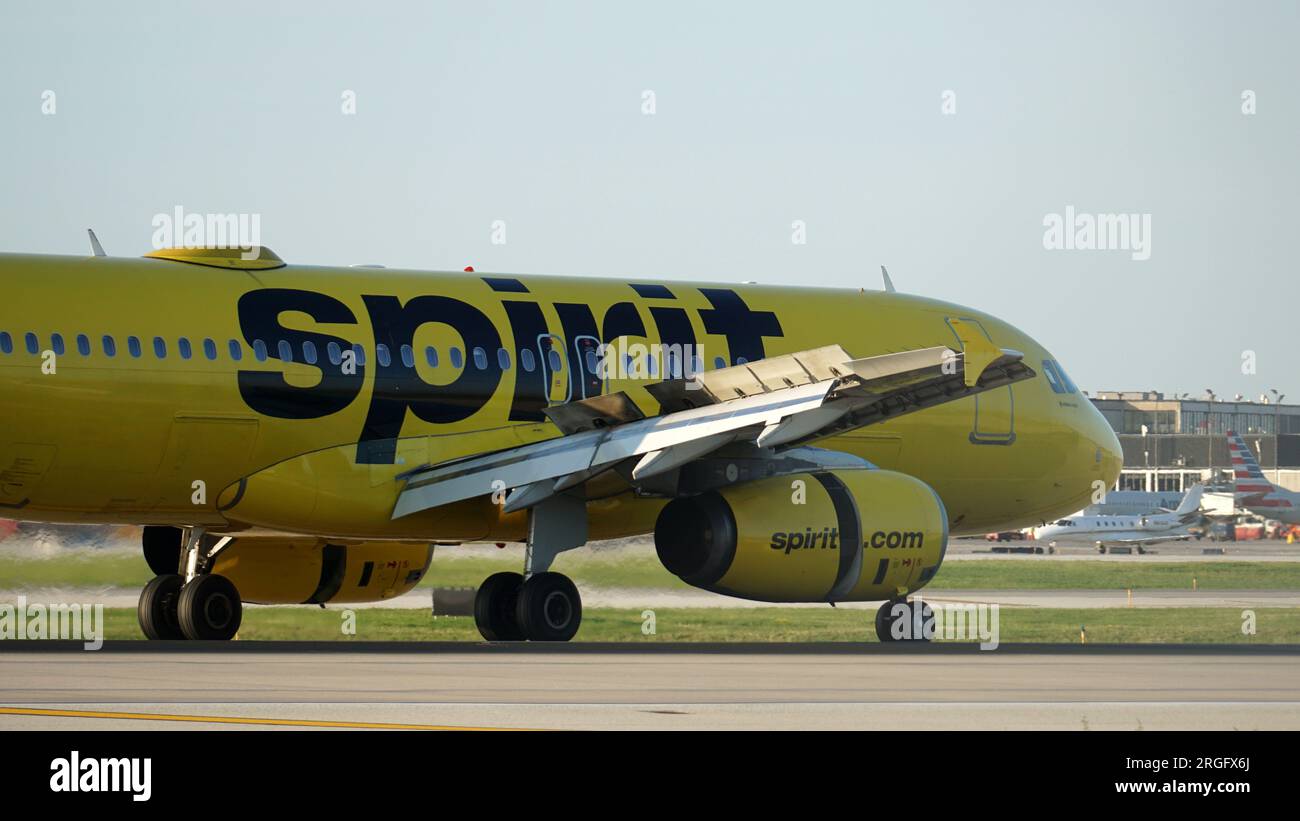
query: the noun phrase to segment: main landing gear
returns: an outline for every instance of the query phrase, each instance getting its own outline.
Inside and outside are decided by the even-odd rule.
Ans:
[[[474,606],[475,622],[482,636],[489,641],[536,641],[559,642],[568,641],[576,635],[582,619],[581,597],[574,583],[565,575],[548,571],[557,553],[586,544],[587,536],[585,502],[558,494],[530,508],[528,545],[526,553],[524,574],[504,572],[489,576],[477,590]]]
[[[906,642],[929,642],[934,635],[935,625],[935,615],[931,606],[918,598],[913,601],[898,599],[885,602],[878,610],[875,617],[875,629],[878,639],[883,643]]]
[[[560,642],[572,639],[580,626],[582,611],[581,598],[573,582],[563,574],[552,572],[537,573],[527,578],[517,573],[502,572],[489,577],[480,587],[476,595],[474,610],[476,624],[483,637],[490,641],[518,641],[523,640]]]
[[[137,613],[142,632],[150,640],[228,640],[234,638],[242,621],[242,604],[238,590],[226,577],[210,573],[216,555],[232,540],[228,537],[220,538],[205,534],[202,528],[145,527],[143,543],[146,560],[157,575],[142,590]]]

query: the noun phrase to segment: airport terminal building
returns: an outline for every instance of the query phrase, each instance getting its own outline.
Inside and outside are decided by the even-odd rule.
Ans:
[[[1300,405],[1283,404],[1284,395],[1263,396],[1254,402],[1238,396],[1228,400],[1210,394],[1193,399],[1184,394],[1173,398],[1158,392],[1129,392],[1099,391],[1089,397],[1115,430],[1123,447],[1124,465],[1116,490],[1179,491],[1201,480],[1213,487],[1230,484],[1231,474],[1226,435],[1230,429],[1239,433],[1254,450],[1266,476],[1280,486],[1300,491]]]

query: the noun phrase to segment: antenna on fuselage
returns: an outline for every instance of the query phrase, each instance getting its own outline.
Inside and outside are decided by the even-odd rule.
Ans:
[[[885,266],[881,264],[881,270],[882,274],[884,291],[890,293],[895,293],[896,290]]]
[[[92,249],[93,255],[97,257],[104,257],[106,256],[105,252],[96,235],[92,228],[87,229]]]

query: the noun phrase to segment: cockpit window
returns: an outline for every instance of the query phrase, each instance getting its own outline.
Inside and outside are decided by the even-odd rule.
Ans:
[[[1057,375],[1054,367],[1050,360],[1044,360],[1042,363],[1044,376],[1052,390],[1057,393],[1062,393],[1063,391],[1059,376]]]
[[[1042,365],[1044,376],[1053,392],[1064,394],[1072,394],[1077,392],[1077,388],[1057,362],[1053,360],[1043,360]]]
[[[1058,362],[1054,362],[1058,373],[1068,393],[1077,393],[1077,387],[1070,378],[1063,368]]]

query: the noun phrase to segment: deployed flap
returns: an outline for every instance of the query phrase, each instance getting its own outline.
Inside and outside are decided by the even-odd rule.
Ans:
[[[733,442],[783,449],[1035,376],[1018,352],[994,348],[980,337],[959,353],[942,346],[854,359],[838,344],[713,371],[689,380],[670,380],[647,388],[663,406],[663,414],[646,419],[623,393],[559,405],[545,411],[564,435],[559,438],[411,471],[393,513],[393,518],[510,488],[507,511],[531,507],[624,462],[629,469],[620,469],[634,485],[676,469]]]
[[[833,384],[829,381],[635,421],[614,427],[584,431],[557,438],[411,473],[392,515],[396,518],[443,504],[492,493],[503,483],[506,488],[516,488],[582,471],[590,471],[590,475],[628,459],[696,440],[711,439],[719,448],[727,439],[721,435],[753,426],[758,431],[784,417],[820,407]]]
[[[565,434],[601,428],[638,420],[645,418],[640,410],[624,392],[620,391],[612,394],[607,394],[554,406],[543,409],[543,413]]]
[[[833,345],[798,353],[778,356],[698,374],[696,381],[702,390],[716,402],[764,393],[838,378],[849,374],[846,364],[852,359],[840,345]]]

